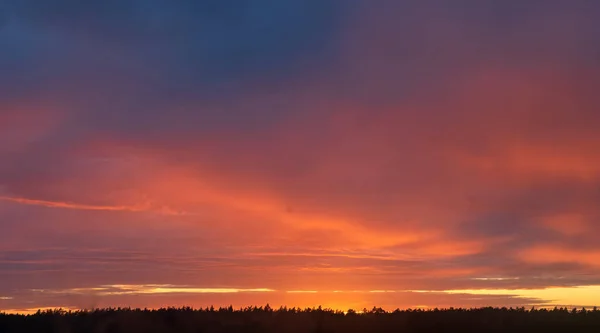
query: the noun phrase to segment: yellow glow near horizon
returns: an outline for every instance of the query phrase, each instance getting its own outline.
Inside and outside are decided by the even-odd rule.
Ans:
[[[32,290],[30,291],[52,294],[70,294],[100,296],[156,295],[229,294],[256,294],[250,298],[246,299],[247,304],[237,304],[244,305],[268,303],[274,306],[286,306],[313,307],[320,306],[337,310],[369,308],[373,306],[382,306],[388,310],[396,308],[396,301],[400,308],[418,307],[453,306],[457,307],[466,306],[483,306],[487,297],[502,296],[507,299],[511,299],[521,306],[552,307],[556,306],[577,307],[587,307],[600,306],[600,285],[527,289],[459,289],[437,290],[388,290],[384,289],[362,290],[300,290],[287,290],[264,288],[210,288],[185,285],[162,284],[124,285],[102,285],[97,287],[77,288],[62,290]],[[432,295],[424,298],[410,293],[427,293]],[[7,311],[27,313],[20,310],[9,310],[14,308],[6,305]],[[458,295],[449,299],[441,295]],[[216,300],[212,299],[203,305],[210,305]],[[481,302],[469,302],[477,297]],[[11,300],[10,296],[5,296],[1,299]],[[236,304],[232,298],[226,301]],[[225,305],[218,302],[214,306]],[[258,296],[266,293],[270,296]],[[199,301],[190,299],[193,303]],[[435,295],[439,296],[439,301]]]
[[[508,296],[523,298],[530,298],[545,301],[547,305],[570,305],[589,306],[600,305],[600,285],[592,285],[588,286],[562,287],[556,287],[536,289],[466,289],[444,290],[437,291],[431,290],[414,290],[411,292],[428,293],[460,294],[479,295]]]
[[[58,310],[69,311],[78,311],[82,309],[76,308],[62,306],[62,307],[58,306],[54,307],[49,306],[51,307],[28,308],[18,309],[6,309],[0,310],[0,313],[9,314],[18,314],[27,315],[34,314],[39,311],[43,312],[46,311]]]

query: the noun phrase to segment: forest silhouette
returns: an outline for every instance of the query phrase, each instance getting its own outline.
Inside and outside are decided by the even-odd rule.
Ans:
[[[54,310],[42,311],[30,315],[16,314],[0,314],[0,333],[28,333],[33,332],[56,333],[143,333],[273,333],[278,332],[305,333],[403,332],[410,333],[461,332],[511,332],[515,333],[536,332],[600,332],[600,309],[578,309],[556,308],[552,309],[494,308],[490,307],[471,309],[454,308],[442,309],[417,309],[397,310],[389,312],[377,307],[359,312],[350,310],[346,312],[337,310],[318,308],[307,308],[303,309],[282,307],[276,310],[268,306],[250,307],[234,310],[233,307],[196,309],[188,307],[178,308],[146,309],[115,308],[75,311]]]

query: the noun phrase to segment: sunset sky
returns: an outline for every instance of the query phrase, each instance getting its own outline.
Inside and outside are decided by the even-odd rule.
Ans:
[[[162,0],[0,0],[0,310],[22,312],[43,307],[84,308],[114,306],[149,307],[254,305],[321,306],[339,309],[431,307],[600,305],[600,0],[192,0],[180,1]]]

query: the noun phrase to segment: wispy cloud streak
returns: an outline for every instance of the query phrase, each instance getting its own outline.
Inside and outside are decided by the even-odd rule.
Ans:
[[[148,212],[167,215],[187,215],[187,212],[178,212],[166,207],[159,209],[154,209],[149,205],[132,206],[112,205],[93,205],[68,202],[53,201],[33,199],[18,197],[0,196],[0,200],[24,205],[41,206],[41,207],[65,209],[96,211],[123,212]]]

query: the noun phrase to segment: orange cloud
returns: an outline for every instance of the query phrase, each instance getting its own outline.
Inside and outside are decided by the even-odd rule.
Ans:
[[[519,259],[529,263],[578,263],[595,267],[600,267],[600,250],[578,250],[558,245],[553,246],[549,245],[541,245],[539,246],[532,247],[519,251],[518,256]]]
[[[489,155],[479,156],[465,156],[463,161],[467,168],[474,167],[481,171],[504,175],[508,174],[521,175],[526,179],[534,179],[540,177],[568,177],[585,181],[593,181],[600,178],[600,155],[594,152],[600,150],[600,144],[595,145],[587,143],[588,147],[584,148],[581,143],[570,143],[579,146],[576,151],[572,146],[561,147],[555,145],[551,147],[542,145],[538,146],[527,146],[523,143],[513,143],[511,147],[509,142],[509,146]]]
[[[587,232],[590,232],[592,222],[590,217],[589,217],[584,214],[570,213],[572,214],[558,214],[546,217],[541,219],[540,224],[552,230],[554,230],[566,235],[572,236],[581,235]]]

